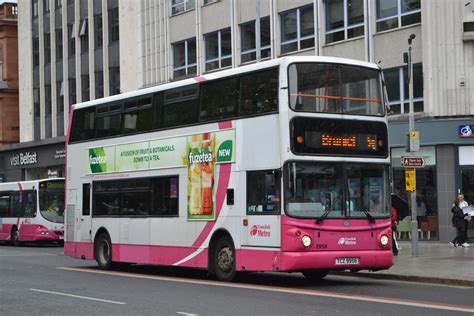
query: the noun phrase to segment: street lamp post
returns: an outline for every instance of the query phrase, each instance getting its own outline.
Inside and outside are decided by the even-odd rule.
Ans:
[[[411,142],[412,136],[415,129],[414,114],[413,91],[413,74],[412,51],[412,41],[416,38],[415,34],[411,34],[408,39],[408,71],[409,93],[409,140],[410,156],[413,156],[413,150]],[[412,256],[418,256],[418,226],[416,204],[416,171],[414,174],[413,183],[414,189],[411,193],[411,211],[412,216],[411,225],[411,240]]]

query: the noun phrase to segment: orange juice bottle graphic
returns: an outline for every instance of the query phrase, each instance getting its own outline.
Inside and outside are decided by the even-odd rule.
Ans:
[[[202,214],[207,215],[212,214],[213,205],[212,196],[212,182],[213,170],[212,143],[210,133],[204,133],[202,136],[202,152],[204,160],[201,166],[201,188]]]
[[[195,215],[202,215],[201,198],[201,163],[194,161],[190,159],[189,164],[188,173],[189,171],[189,180],[191,185],[190,194],[189,210],[190,214]],[[200,154],[201,143],[200,140],[200,135],[193,135],[191,144],[190,149],[190,157],[197,156]]]

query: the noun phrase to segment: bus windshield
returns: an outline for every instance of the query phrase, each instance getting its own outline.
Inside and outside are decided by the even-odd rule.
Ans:
[[[41,183],[39,193],[39,202],[40,212],[43,217],[47,220],[56,223],[64,223],[64,182],[55,181],[57,182],[45,182]]]
[[[322,216],[330,218],[343,218],[347,217],[364,218],[371,217],[375,218],[385,217],[389,215],[388,165],[373,165],[352,163],[292,162],[286,164],[284,168],[284,187],[285,209],[286,214],[293,217],[310,218],[318,218]]]
[[[381,79],[380,70],[357,66],[334,64],[308,63],[296,63],[289,66],[289,102],[292,109],[297,111],[338,113],[349,114],[381,116],[385,115],[383,103]]]

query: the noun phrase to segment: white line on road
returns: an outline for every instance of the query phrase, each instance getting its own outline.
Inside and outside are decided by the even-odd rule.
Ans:
[[[38,256],[59,256],[56,254],[27,254],[24,253],[20,254],[0,254],[0,257],[21,257]]]
[[[189,316],[199,316],[199,314],[196,314],[184,312],[177,312],[177,314]]]
[[[57,295],[71,297],[83,299],[96,301],[109,303],[123,305],[127,304],[128,303],[109,300],[102,299],[90,297],[76,295],[65,293],[56,292],[44,290],[36,289],[30,289],[31,291],[40,292],[44,293]]]
[[[474,313],[474,308],[469,306],[448,304],[426,301],[421,301],[401,299],[388,297],[373,297],[343,293],[314,290],[310,290],[259,285],[254,285],[239,283],[231,283],[215,281],[205,280],[187,279],[175,277],[155,276],[123,272],[96,270],[81,268],[57,267],[59,269],[73,271],[111,275],[144,279],[156,280],[180,283],[204,285],[246,289],[293,294],[305,295],[361,301],[388,304],[427,308],[440,310],[455,311]]]

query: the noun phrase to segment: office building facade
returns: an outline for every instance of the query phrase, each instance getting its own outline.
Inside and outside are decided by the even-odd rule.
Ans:
[[[20,79],[23,84],[20,91],[20,114],[27,118],[19,124],[21,141],[45,142],[48,138],[63,141],[70,104],[122,92],[129,91],[268,59],[291,55],[316,55],[352,58],[379,63],[384,70],[391,110],[390,133],[394,192],[406,198],[404,172],[400,159],[407,155],[405,149],[408,115],[407,65],[402,58],[408,47],[407,40],[414,33],[413,50],[414,107],[417,128],[421,133],[420,150],[416,155],[424,156],[426,166],[417,170],[418,213],[420,221],[420,235],[423,239],[447,241],[452,236],[450,205],[456,194],[463,191],[468,201],[474,204],[474,139],[469,131],[474,125],[474,4],[464,0],[296,0],[292,1],[278,0],[143,0],[139,1],[45,0],[19,3],[20,50],[25,52],[20,64]]]

